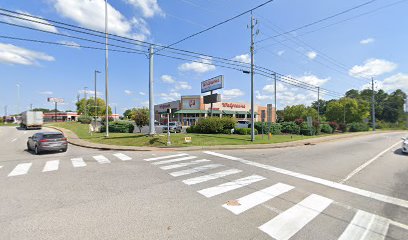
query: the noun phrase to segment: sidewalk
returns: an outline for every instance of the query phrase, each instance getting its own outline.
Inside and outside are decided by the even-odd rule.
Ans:
[[[246,149],[264,149],[281,148],[294,147],[308,145],[313,145],[326,142],[362,136],[378,134],[382,134],[392,132],[407,132],[405,131],[388,131],[366,132],[350,133],[342,134],[338,134],[330,136],[320,137],[290,142],[279,143],[273,144],[263,144],[241,145],[229,145],[207,146],[176,147],[147,147],[125,146],[110,145],[104,144],[94,143],[80,139],[76,134],[69,130],[62,128],[50,126],[46,126],[49,128],[55,129],[62,132],[67,138],[70,144],[82,147],[95,149],[106,150],[129,151],[189,151],[212,150],[223,150]]]

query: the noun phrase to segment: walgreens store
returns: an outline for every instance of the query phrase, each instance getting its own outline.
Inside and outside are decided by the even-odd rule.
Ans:
[[[190,126],[195,124],[200,118],[204,118],[212,116],[215,117],[234,117],[238,120],[251,120],[251,107],[250,103],[232,102],[223,102],[213,103],[213,109],[210,104],[204,104],[203,97],[199,95],[191,95],[189,96],[182,96],[180,100],[160,104],[155,106],[155,119],[161,123],[167,123],[167,109],[172,109],[170,116],[170,121],[175,121],[179,122],[184,126]],[[275,116],[275,108],[272,108],[271,114],[267,114],[267,107],[263,106],[255,105],[255,121],[263,121],[267,122],[269,121],[274,122]]]

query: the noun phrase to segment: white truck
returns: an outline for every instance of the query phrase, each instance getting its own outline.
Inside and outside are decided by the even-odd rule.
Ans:
[[[43,124],[43,112],[39,111],[26,111],[22,113],[22,118],[20,126],[23,128],[28,129],[41,129]]]

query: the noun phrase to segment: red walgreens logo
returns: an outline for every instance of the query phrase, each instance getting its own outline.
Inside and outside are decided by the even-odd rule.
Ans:
[[[222,103],[223,107],[227,107],[232,109],[235,108],[246,108],[245,104],[229,103]]]

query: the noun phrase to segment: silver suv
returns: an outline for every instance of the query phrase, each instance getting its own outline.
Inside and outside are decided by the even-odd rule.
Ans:
[[[180,134],[182,130],[182,126],[177,122],[169,122],[169,131],[172,132],[177,133],[178,131]],[[163,127],[163,132],[167,132],[168,131],[168,127],[166,123]]]

